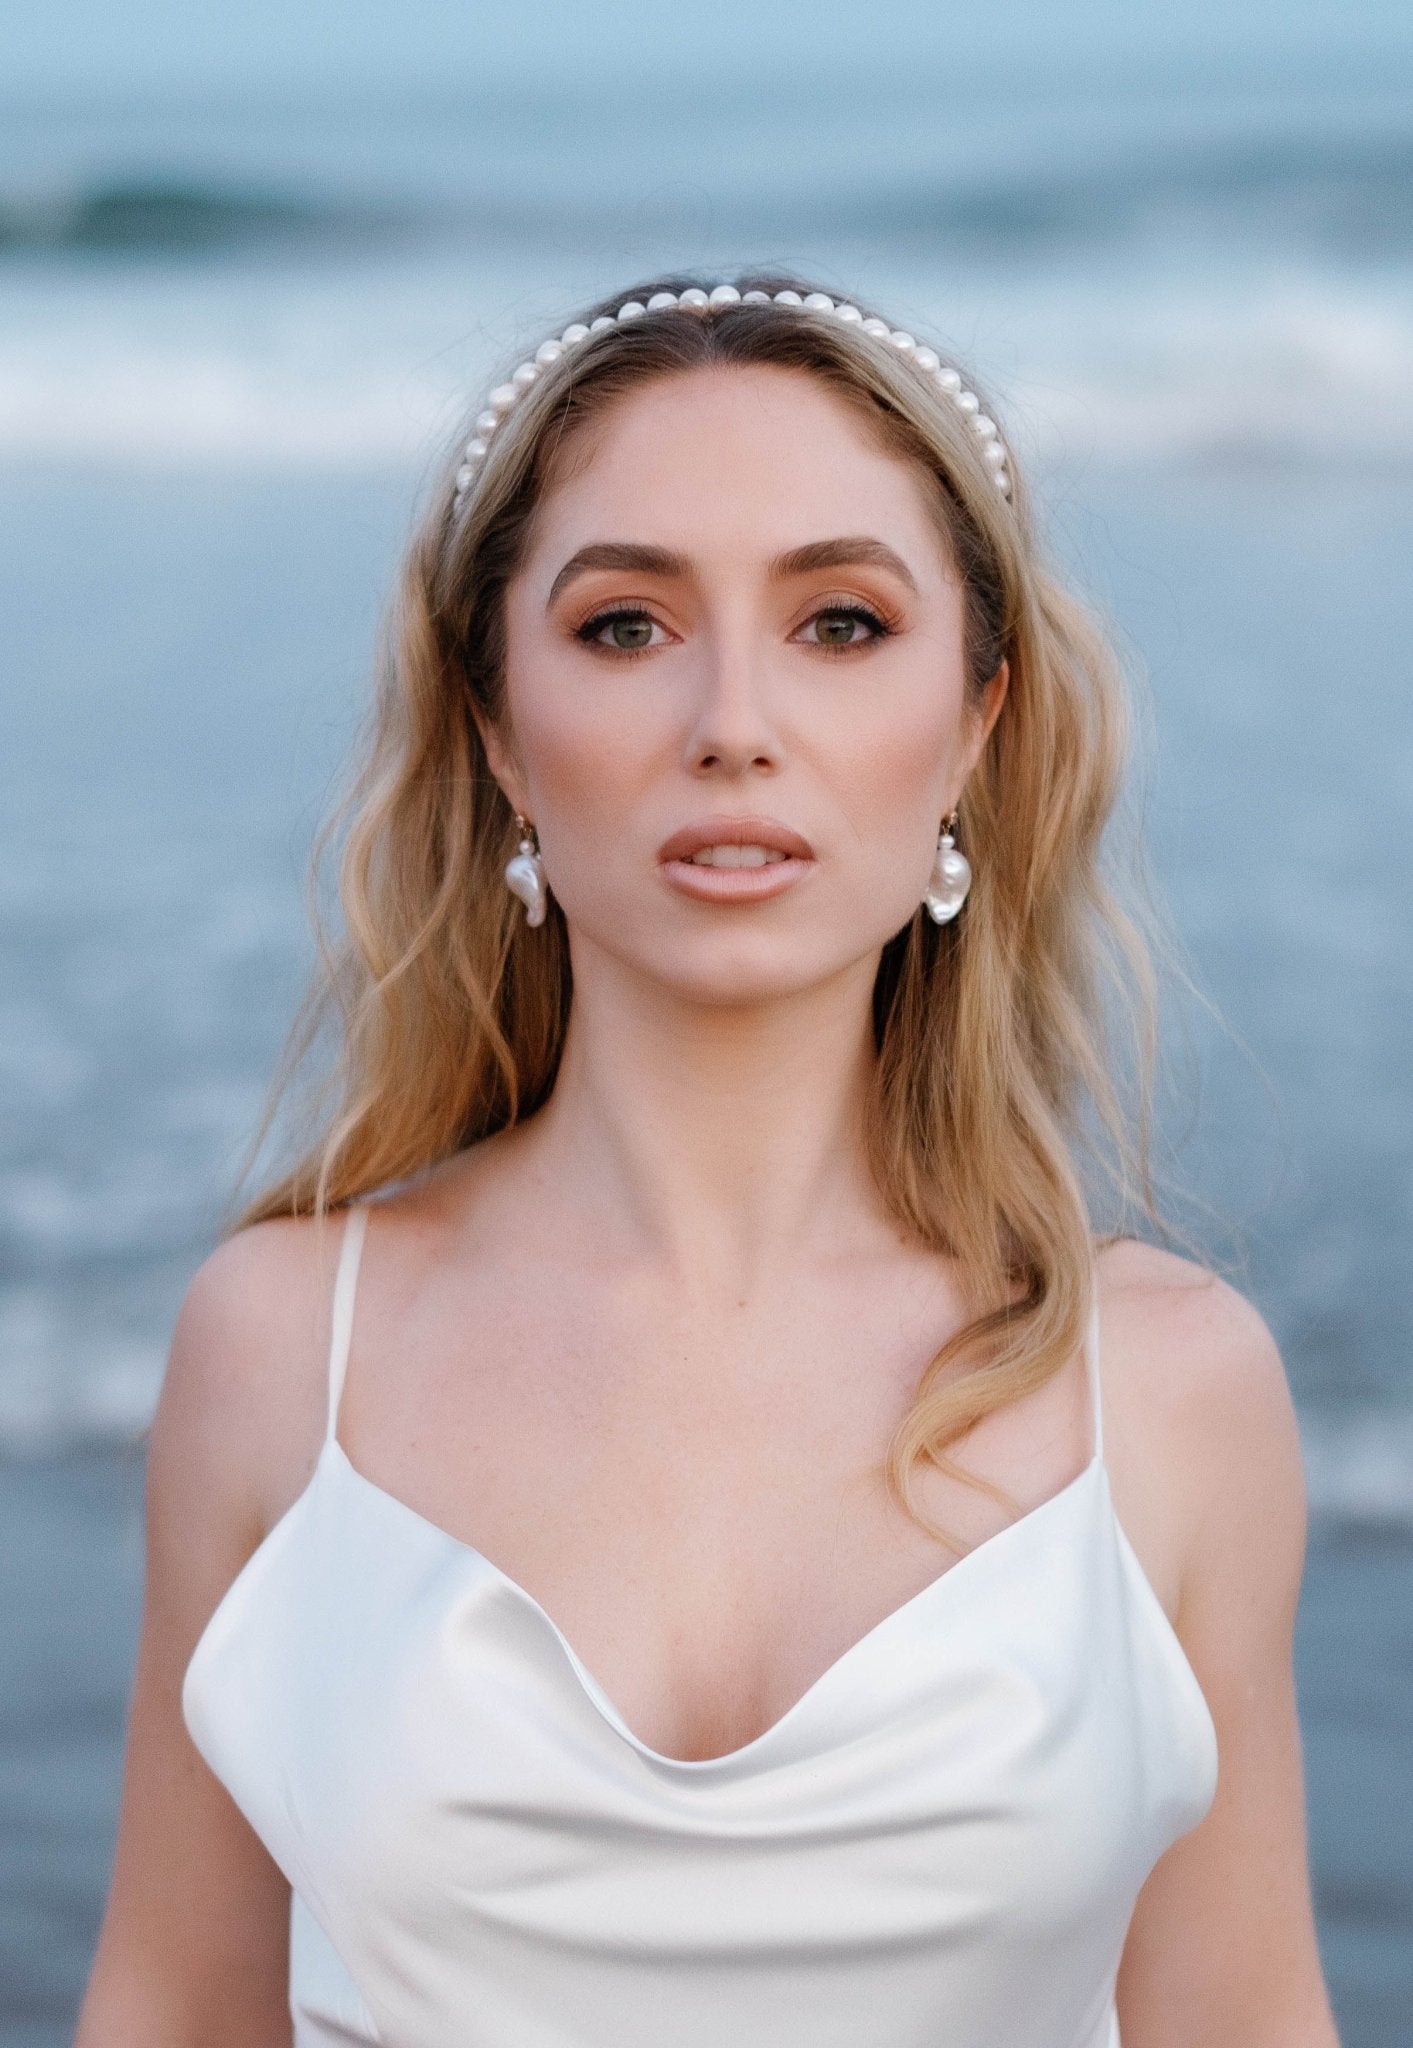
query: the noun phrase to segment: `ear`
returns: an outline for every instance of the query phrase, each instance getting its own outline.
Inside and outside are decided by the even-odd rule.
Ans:
[[[1007,694],[1009,683],[1009,662],[1004,658],[995,672],[986,684],[978,714],[980,730],[977,743],[978,756],[998,717]]]
[[[1002,708],[1009,687],[1009,663],[1005,658],[985,684],[979,701],[971,715],[970,728],[964,753],[964,781],[969,778],[983,750]]]
[[[532,815],[524,778],[513,750],[497,727],[490,722],[479,706],[472,700],[470,710],[492,774],[514,812],[528,817]]]

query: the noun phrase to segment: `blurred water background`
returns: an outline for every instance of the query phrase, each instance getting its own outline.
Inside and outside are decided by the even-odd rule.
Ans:
[[[1209,1235],[1280,1338],[1300,1406],[1313,1512],[1298,1649],[1320,1936],[1347,2048],[1413,2040],[1413,1271],[1413,657],[1413,23],[1394,5],[1194,6],[1177,17],[1081,0],[985,9],[718,4],[701,17],[549,0],[523,19],[426,1],[225,16],[167,7],[41,9],[24,0],[0,44],[0,502],[0,1994],[3,2048],[67,2041],[107,1882],[141,1569],[141,1442],[183,1285],[208,1248],[311,956],[301,893],[308,845],[366,693],[371,638],[420,485],[469,396],[588,297],[670,264],[708,275],[754,259],[808,269],[975,362],[1038,485],[1054,550],[1108,610],[1152,694],[1156,755],[1146,804],[1156,869],[1202,981],[1246,1049],[1197,1013],[1167,1114],[1187,1180],[1216,1208]]]

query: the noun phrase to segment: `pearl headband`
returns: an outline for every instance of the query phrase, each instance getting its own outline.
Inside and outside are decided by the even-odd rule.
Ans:
[[[803,295],[789,288],[770,294],[721,284],[709,292],[695,286],[678,293],[661,290],[644,302],[629,300],[612,315],[601,315],[587,325],[577,321],[540,345],[533,358],[519,364],[509,381],[493,389],[475,423],[475,435],[466,443],[455,480],[454,507],[459,505],[476,476],[502,420],[547,369],[591,335],[631,323],[657,311],[679,308],[702,312],[743,304],[786,306],[829,317],[894,345],[946,396],[969,423],[998,490],[1009,500],[1011,493],[1006,451],[995,422],[981,411],[978,396],[965,387],[960,373],[942,363],[936,352],[880,318],[866,317],[855,305],[837,302],[820,291]]]

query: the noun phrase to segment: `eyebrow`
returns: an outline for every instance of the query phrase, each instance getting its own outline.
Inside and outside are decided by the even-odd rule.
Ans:
[[[848,536],[805,544],[779,556],[768,566],[769,581],[779,582],[824,570],[862,565],[885,569],[916,594],[918,584],[900,556],[883,541],[867,536]],[[596,570],[623,570],[669,578],[686,576],[692,567],[687,557],[659,547],[631,542],[597,542],[581,547],[559,570],[548,592],[548,607],[577,576]]]

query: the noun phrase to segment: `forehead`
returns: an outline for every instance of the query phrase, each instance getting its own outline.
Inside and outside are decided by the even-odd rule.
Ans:
[[[608,537],[642,539],[690,553],[715,545],[730,551],[776,553],[837,534],[871,533],[899,547],[916,572],[949,582],[948,553],[933,483],[918,462],[890,450],[859,407],[804,370],[764,365],[714,365],[658,377],[626,393],[578,430],[553,467],[536,519],[531,557]]]

